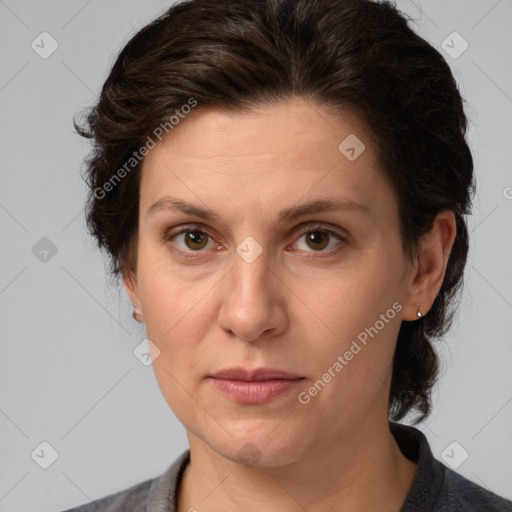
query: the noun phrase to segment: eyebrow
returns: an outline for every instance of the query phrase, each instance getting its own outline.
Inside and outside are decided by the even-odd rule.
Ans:
[[[291,222],[301,217],[317,213],[332,211],[353,211],[368,214],[369,210],[367,206],[358,203],[350,199],[338,197],[332,197],[330,198],[314,200],[310,202],[284,209],[279,213],[277,223]],[[159,211],[172,210],[178,211],[210,221],[215,221],[224,224],[221,218],[213,210],[206,208],[175,198],[168,196],[164,196],[151,204],[145,215],[152,216]]]

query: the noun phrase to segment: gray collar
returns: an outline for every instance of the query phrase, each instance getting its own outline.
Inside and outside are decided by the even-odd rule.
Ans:
[[[176,505],[178,485],[184,470],[190,461],[190,450],[188,449],[181,454],[163,474],[152,482],[148,495],[146,512],[176,512]]]

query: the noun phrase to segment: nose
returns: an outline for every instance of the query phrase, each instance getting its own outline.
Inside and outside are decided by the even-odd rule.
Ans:
[[[276,272],[269,267],[267,259],[263,253],[256,260],[249,263],[237,255],[234,259],[233,267],[228,273],[223,281],[223,294],[224,299],[219,310],[218,320],[221,327],[228,333],[245,341],[255,341],[276,336],[284,331],[288,324],[288,316],[286,310],[286,286]]]

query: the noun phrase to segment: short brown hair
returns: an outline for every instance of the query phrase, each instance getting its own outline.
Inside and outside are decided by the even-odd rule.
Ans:
[[[104,84],[98,102],[90,109],[82,126],[75,122],[77,133],[94,141],[93,149],[86,161],[86,180],[88,184],[87,221],[89,230],[110,257],[110,275],[116,278],[137,267],[135,259],[138,229],[140,161],[100,198],[98,192],[149,138],[156,127],[167,121],[174,112],[193,98],[198,108],[219,107],[240,111],[298,96],[331,107],[353,110],[370,128],[376,142],[379,162],[397,195],[404,252],[412,257],[423,234],[430,229],[437,214],[444,209],[455,213],[457,233],[440,291],[427,315],[415,322],[402,321],[393,363],[389,403],[390,418],[397,421],[414,409],[418,414],[415,424],[427,417],[431,410],[431,390],[438,376],[439,361],[433,346],[434,339],[445,334],[452,322],[457,293],[461,287],[468,249],[468,232],[463,215],[469,214],[474,191],[472,155],[465,139],[467,124],[462,99],[449,66],[440,53],[409,28],[407,17],[390,2],[363,0],[188,0],[176,4],[133,36],[120,53]]]

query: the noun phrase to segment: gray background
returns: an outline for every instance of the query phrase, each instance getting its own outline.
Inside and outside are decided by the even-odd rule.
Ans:
[[[85,187],[78,172],[90,146],[72,132],[72,114],[93,103],[116,55],[134,32],[166,9],[168,1],[58,1],[48,2],[0,0],[1,71],[0,82],[2,184],[0,190],[0,217],[2,248],[0,275],[1,354],[0,361],[0,510],[12,512],[56,511],[96,499],[162,473],[187,446],[185,431],[162,397],[151,368],[142,365],[132,352],[145,337],[143,327],[131,319],[131,304],[124,290],[113,289],[106,283],[104,260],[85,231],[83,213]],[[487,488],[512,499],[512,310],[511,228],[512,206],[511,140],[512,88],[512,0],[442,0],[420,1],[402,0],[396,5],[416,19],[415,29],[443,53],[442,42],[456,30],[470,45],[457,59],[446,55],[467,101],[471,128],[469,140],[475,157],[478,191],[470,224],[472,242],[463,301],[455,325],[440,347],[443,363],[442,377],[435,389],[435,413],[419,427],[427,436],[436,457],[442,460],[443,451],[455,440],[470,455],[456,471]],[[30,47],[44,30],[50,33],[60,46],[45,60]],[[48,470],[38,465],[50,453],[39,445],[46,440],[59,454]],[[49,238],[58,252],[41,253],[48,244]],[[447,39],[457,51],[461,41]],[[448,452],[460,458],[461,447]]]

